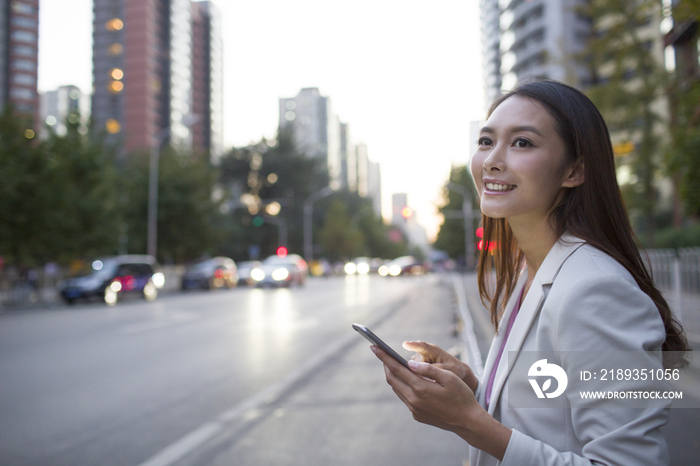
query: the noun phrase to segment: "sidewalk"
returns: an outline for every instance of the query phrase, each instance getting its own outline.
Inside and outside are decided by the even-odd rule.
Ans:
[[[369,349],[369,344],[357,335],[357,342],[345,352],[325,362],[323,366],[292,390],[270,404],[246,413],[240,423],[213,440],[204,448],[180,461],[180,465],[243,466],[248,465],[313,465],[356,466],[426,464],[463,466],[468,460],[468,445],[455,434],[417,423],[386,382],[382,366]],[[370,328],[405,357],[411,354],[401,348],[401,342],[408,339],[424,339],[448,349],[458,345],[454,330],[453,290],[433,276],[416,280],[416,288],[405,305]]]

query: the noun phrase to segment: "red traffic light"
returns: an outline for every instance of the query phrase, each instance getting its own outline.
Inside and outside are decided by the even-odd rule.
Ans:
[[[286,257],[288,254],[288,250],[286,247],[282,246],[281,246],[277,248],[276,253],[279,257]]]

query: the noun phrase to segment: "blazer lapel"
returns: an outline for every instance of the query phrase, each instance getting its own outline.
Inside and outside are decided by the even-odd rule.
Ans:
[[[552,248],[541,265],[526,295],[522,301],[502,355],[497,368],[491,369],[498,371],[494,380],[488,412],[493,415],[495,411],[499,397],[514,361],[509,364],[508,357],[510,351],[519,351],[529,333],[530,329],[546,298],[546,292],[545,287],[549,287],[553,282],[561,267],[568,257],[585,242],[581,239],[565,234]],[[487,368],[493,366],[498,351],[493,349],[499,348],[505,336],[506,325],[516,303],[520,292],[524,286],[527,276],[523,274],[518,283],[499,325],[499,334],[494,341],[487,360]],[[492,372],[489,370],[485,370],[485,374]]]

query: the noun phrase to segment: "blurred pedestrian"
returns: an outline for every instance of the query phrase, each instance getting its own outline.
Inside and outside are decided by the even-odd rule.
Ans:
[[[480,197],[484,235],[478,275],[481,296],[490,306],[491,320],[498,329],[485,365],[483,378],[479,381],[469,366],[437,347],[420,341],[405,342],[404,347],[417,353],[408,370],[375,346],[371,348],[384,363],[387,381],[418,421],[455,432],[471,445],[470,465],[660,465],[670,463],[668,448],[659,428],[668,422],[670,411],[665,405],[640,409],[615,409],[611,412],[594,409],[518,409],[508,404],[508,388],[527,382],[510,378],[509,351],[543,351],[568,352],[595,351],[634,351],[643,355],[649,367],[662,367],[661,350],[684,352],[689,348],[681,327],[647,271],[635,243],[617,183],[610,136],[601,115],[585,94],[555,81],[539,80],[525,83],[493,102],[470,166]],[[492,267],[496,273],[495,283],[488,283]]]

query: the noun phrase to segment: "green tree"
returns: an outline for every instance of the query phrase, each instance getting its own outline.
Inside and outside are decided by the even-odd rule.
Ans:
[[[55,204],[52,199],[53,187],[51,183],[50,162],[34,141],[30,120],[14,114],[10,106],[6,106],[0,117],[0,253],[8,262],[16,264],[38,262],[42,256],[46,256],[53,237],[52,224],[48,219]]]
[[[210,166],[205,157],[166,149],[160,155],[159,171],[157,228],[158,240],[158,259],[165,262],[181,263],[198,257],[207,252],[214,252],[221,232],[216,227],[221,224],[220,215],[220,202],[213,199],[213,195],[217,174]],[[127,194],[126,213],[126,220],[128,227],[128,252],[145,253],[147,240],[148,187],[149,167],[149,158],[146,154],[135,153],[130,155],[125,167],[124,186]]]
[[[332,200],[331,204],[325,214],[325,220],[324,225],[320,233],[320,243],[327,258],[332,261],[343,260],[348,260],[358,255],[363,249],[364,237],[350,217],[345,203],[336,198]]]
[[[653,38],[642,36],[641,27],[654,20],[661,12],[660,0],[640,0],[633,2],[622,0],[590,0],[580,9],[581,13],[591,19],[593,31],[589,38],[582,58],[589,68],[592,81],[586,92],[602,113],[615,140],[634,142],[634,150],[627,157],[618,158],[618,162],[629,164],[633,182],[623,186],[623,193],[635,226],[642,231],[647,244],[652,244],[659,197],[655,182],[662,174],[662,148],[664,143],[661,139],[659,125],[666,125],[657,110],[664,93],[668,77],[661,60],[653,55],[655,50]]]
[[[74,258],[113,254],[117,252],[119,227],[122,217],[121,206],[119,202],[119,173],[115,166],[115,153],[105,147],[99,139],[93,140],[87,135],[80,134],[77,119],[66,121],[67,130],[65,135],[50,134],[40,147],[47,160],[49,171],[48,184],[52,189],[52,207],[47,217],[54,240],[49,249],[50,256],[64,262]]]
[[[272,222],[283,222],[286,228],[290,252],[300,253],[303,248],[303,203],[310,195],[328,185],[329,181],[324,161],[305,156],[295,149],[291,134],[282,131],[274,141],[263,140],[250,146],[234,149],[221,159],[220,169],[221,173],[220,183],[227,195],[231,209],[226,220],[227,230],[226,242],[221,246],[236,260],[247,260],[249,248],[255,246],[259,247],[261,257],[273,254],[279,244],[280,227]],[[273,210],[266,208],[275,202],[281,209],[277,215],[270,215]],[[319,210],[314,211],[314,226],[319,225]]]
[[[478,214],[479,210],[478,203],[478,195],[472,181],[472,177],[466,166],[451,166],[449,178],[445,185],[443,192],[443,205],[439,207],[439,213],[443,214],[445,219],[438,232],[437,238],[434,243],[435,248],[447,252],[451,257],[456,258],[460,256],[464,257],[465,253],[465,239],[464,220],[462,216],[463,198],[460,193],[448,187],[450,183],[458,184],[468,189],[472,196],[472,211]],[[474,220],[474,225],[478,224],[479,220]]]

